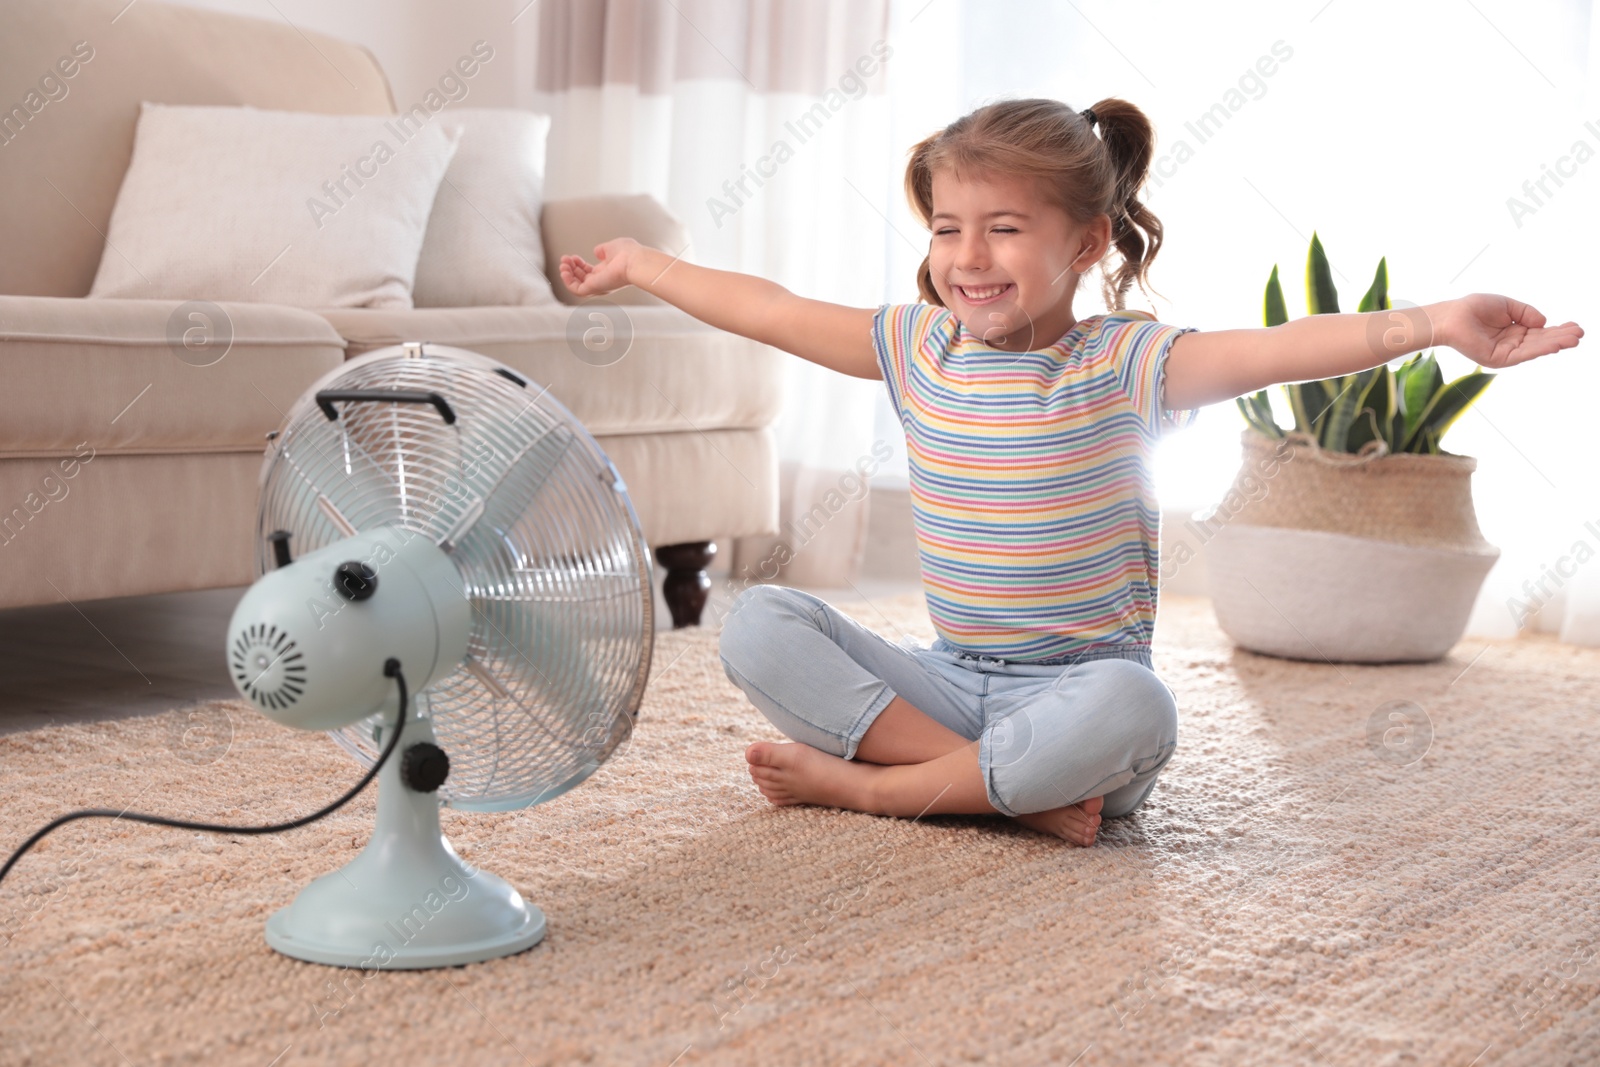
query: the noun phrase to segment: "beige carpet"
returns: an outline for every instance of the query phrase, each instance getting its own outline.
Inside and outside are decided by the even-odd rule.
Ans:
[[[1100,847],[1078,851],[993,817],[899,820],[810,808],[769,809],[741,769],[745,744],[778,735],[722,676],[711,632],[670,633],[659,640],[654,680],[632,748],[583,787],[536,810],[484,817],[445,812],[446,828],[465,855],[510,880],[550,916],[547,940],[527,954],[460,969],[379,974],[370,980],[278,957],[263,944],[261,923],[305,882],[350,858],[369,831],[372,795],[319,824],[279,837],[226,839],[108,822],[75,823],[28,857],[0,889],[0,1061],[9,1064],[789,1064],[1570,1064],[1600,1060],[1600,723],[1600,654],[1534,638],[1512,643],[1465,641],[1439,664],[1366,668],[1289,662],[1233,651],[1201,599],[1164,600],[1155,663],[1179,695],[1180,748],[1143,812],[1108,824]],[[177,713],[0,737],[0,839],[6,851],[41,822],[72,806],[115,806],[245,821],[285,819],[320,804],[351,782],[355,768],[321,735],[296,735],[230,703],[212,719],[233,741],[182,760],[173,754]],[[879,632],[931,635],[917,597],[848,609]],[[1412,701],[1432,722],[1431,746],[1422,727],[1369,745],[1369,717],[1394,701]]]

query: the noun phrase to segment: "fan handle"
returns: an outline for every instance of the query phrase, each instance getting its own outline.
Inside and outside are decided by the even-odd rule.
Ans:
[[[379,390],[321,390],[315,394],[315,400],[329,421],[337,421],[340,412],[334,407],[334,401],[371,402],[384,402],[430,404],[436,408],[446,425],[456,423],[456,415],[447,400],[438,392]]]

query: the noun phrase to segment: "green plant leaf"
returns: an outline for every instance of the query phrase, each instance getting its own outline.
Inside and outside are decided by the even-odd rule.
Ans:
[[[1404,360],[1394,369],[1397,406],[1404,408],[1404,392],[1410,377],[1421,358],[1422,353],[1418,352],[1410,358]]]
[[[1440,388],[1430,400],[1419,416],[1418,425],[1405,444],[1405,451],[1423,451],[1419,444],[1427,443],[1426,451],[1435,454],[1439,451],[1439,443],[1446,431],[1489,385],[1496,375],[1475,370]]]
[[[1265,325],[1270,328],[1288,322],[1288,317],[1283,294],[1278,275],[1278,266],[1274,265],[1266,287],[1264,302],[1264,315]]]
[[[1420,424],[1421,415],[1428,405],[1444,386],[1443,376],[1434,354],[1430,351],[1424,354],[1420,353],[1409,363],[1401,396],[1403,417],[1402,451],[1408,451],[1412,448],[1410,443]]]
[[[1373,368],[1376,373],[1373,384],[1365,400],[1366,407],[1373,412],[1378,437],[1384,440],[1390,452],[1397,451],[1400,442],[1396,440],[1395,425],[1397,414],[1395,375],[1388,366]],[[1352,445],[1352,451],[1358,450],[1359,445]]]
[[[1248,404],[1245,397],[1235,397],[1236,407],[1249,426],[1257,432],[1263,432],[1262,428],[1256,418],[1252,406]]]
[[[1356,406],[1359,410],[1374,404],[1380,392],[1388,396],[1389,372],[1387,366],[1381,365],[1359,373],[1361,381],[1356,394]]]
[[[1278,426],[1278,419],[1272,412],[1272,400],[1267,393],[1267,389],[1262,389],[1256,396],[1256,411],[1261,417],[1261,422],[1266,422],[1267,426],[1272,427],[1272,436],[1277,437],[1283,437],[1283,427]]]
[[[1372,406],[1361,409],[1352,424],[1348,440],[1348,451],[1352,453],[1359,452],[1364,445],[1373,440],[1383,438],[1377,416]]]
[[[1307,289],[1307,303],[1310,314],[1338,313],[1339,309],[1337,293],[1333,283],[1330,266],[1319,238],[1314,231],[1307,263],[1306,283]]]
[[[1343,390],[1346,380],[1345,376],[1320,380],[1314,384],[1320,390],[1319,403],[1311,409],[1312,420],[1320,426],[1325,426]]]
[[[1264,421],[1257,407],[1254,394],[1236,398],[1236,405],[1253,431],[1264,436],[1276,438],[1283,436],[1282,431],[1271,418],[1270,412]]]
[[[1295,432],[1305,432],[1310,420],[1305,408],[1304,396],[1298,384],[1286,384],[1282,387],[1290,406]]]
[[[1359,392],[1356,404],[1357,412],[1349,431],[1346,448],[1351,453],[1359,452],[1362,446],[1375,439],[1382,439],[1392,452],[1395,446],[1391,439],[1394,404],[1394,386],[1392,372],[1384,365],[1362,373],[1367,376],[1366,384]]]
[[[1395,410],[1392,417],[1390,431],[1386,438],[1390,445],[1391,451],[1399,451],[1405,440],[1405,421],[1406,397],[1412,378],[1416,373],[1421,356],[1420,352],[1409,359],[1404,360],[1393,372]]]
[[[1264,389],[1248,398],[1263,429],[1269,436],[1280,438],[1284,436],[1284,432],[1278,425],[1272,410],[1268,393]]]
[[[1334,380],[1336,390],[1331,403],[1320,440],[1324,448],[1333,451],[1348,451],[1348,440],[1350,429],[1358,409],[1358,396],[1365,392],[1365,386],[1370,383],[1370,370]]]
[[[1322,429],[1326,422],[1328,409],[1333,395],[1328,387],[1338,379],[1289,383],[1284,386],[1289,398],[1291,409],[1294,415],[1296,432],[1310,434],[1320,442]]]
[[[1386,368],[1370,368],[1359,372],[1334,379],[1324,380],[1321,384],[1325,392],[1327,412],[1322,422],[1320,442],[1324,448],[1333,451],[1354,451],[1356,446],[1349,444],[1350,433],[1358,414],[1367,404],[1367,398],[1375,383],[1380,378],[1379,371]]]
[[[1358,305],[1358,311],[1363,313],[1389,309],[1386,258],[1381,258],[1371,286]]]

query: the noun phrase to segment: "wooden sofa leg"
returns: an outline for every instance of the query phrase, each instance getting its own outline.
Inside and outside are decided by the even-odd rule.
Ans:
[[[711,581],[705,569],[716,554],[716,544],[708,541],[662,546],[655,550],[656,560],[668,570],[663,583],[663,595],[668,605],[675,629],[698,625],[711,588]]]

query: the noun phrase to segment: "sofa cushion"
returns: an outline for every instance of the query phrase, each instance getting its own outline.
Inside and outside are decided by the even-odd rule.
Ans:
[[[0,381],[5,382],[6,414],[0,425],[0,458],[70,456],[85,442],[98,453],[129,454],[263,451],[266,433],[280,426],[284,413],[309,384],[344,360],[343,341],[324,319],[307,311],[273,305],[0,296]]]
[[[696,432],[597,436],[596,441],[621,474],[648,543],[653,546],[778,532],[778,464],[775,438],[771,428]]]
[[[632,306],[611,308],[617,326],[590,317],[602,313],[599,308],[548,305],[515,307],[382,309],[327,309],[320,312],[348,343],[348,356],[409,341],[424,341],[472,350],[498,360],[551,392],[595,435],[764,427],[776,420],[781,402],[782,352],[706,325],[672,306]],[[598,324],[615,330],[612,341],[627,354],[611,363],[588,354],[581,338]]]
[[[106,227],[129,160],[142,99],[174,104],[242,105],[333,114],[389,114],[395,109],[382,69],[366,49],[292,26],[263,6],[267,19],[248,18],[149,0],[32,0],[6,5],[0,43],[0,183],[8,199],[0,218],[0,293],[75,296],[87,294],[101,258]]]
[[[0,608],[149,594],[247,584],[256,578],[258,488],[262,457],[249,452],[212,454],[148,455],[98,455],[86,461],[49,458],[11,459],[0,463],[0,559],[6,560],[6,581],[0,584]]]
[[[568,304],[581,304],[588,300],[574,296],[560,279],[559,265],[562,255],[575,254],[593,262],[595,246],[620,236],[631,236],[642,244],[669,252],[691,263],[693,252],[688,228],[650,194],[610,195],[554,199],[545,203],[541,218],[546,275],[558,300]],[[629,286],[601,299],[614,304],[668,306],[665,301],[640,288]]]
[[[545,148],[551,120],[548,115],[508,109],[470,108],[449,110],[449,121],[462,127],[460,142],[434,200],[416,269],[413,302],[417,307],[458,307],[551,304],[556,302],[546,275],[540,224],[545,168]]]

